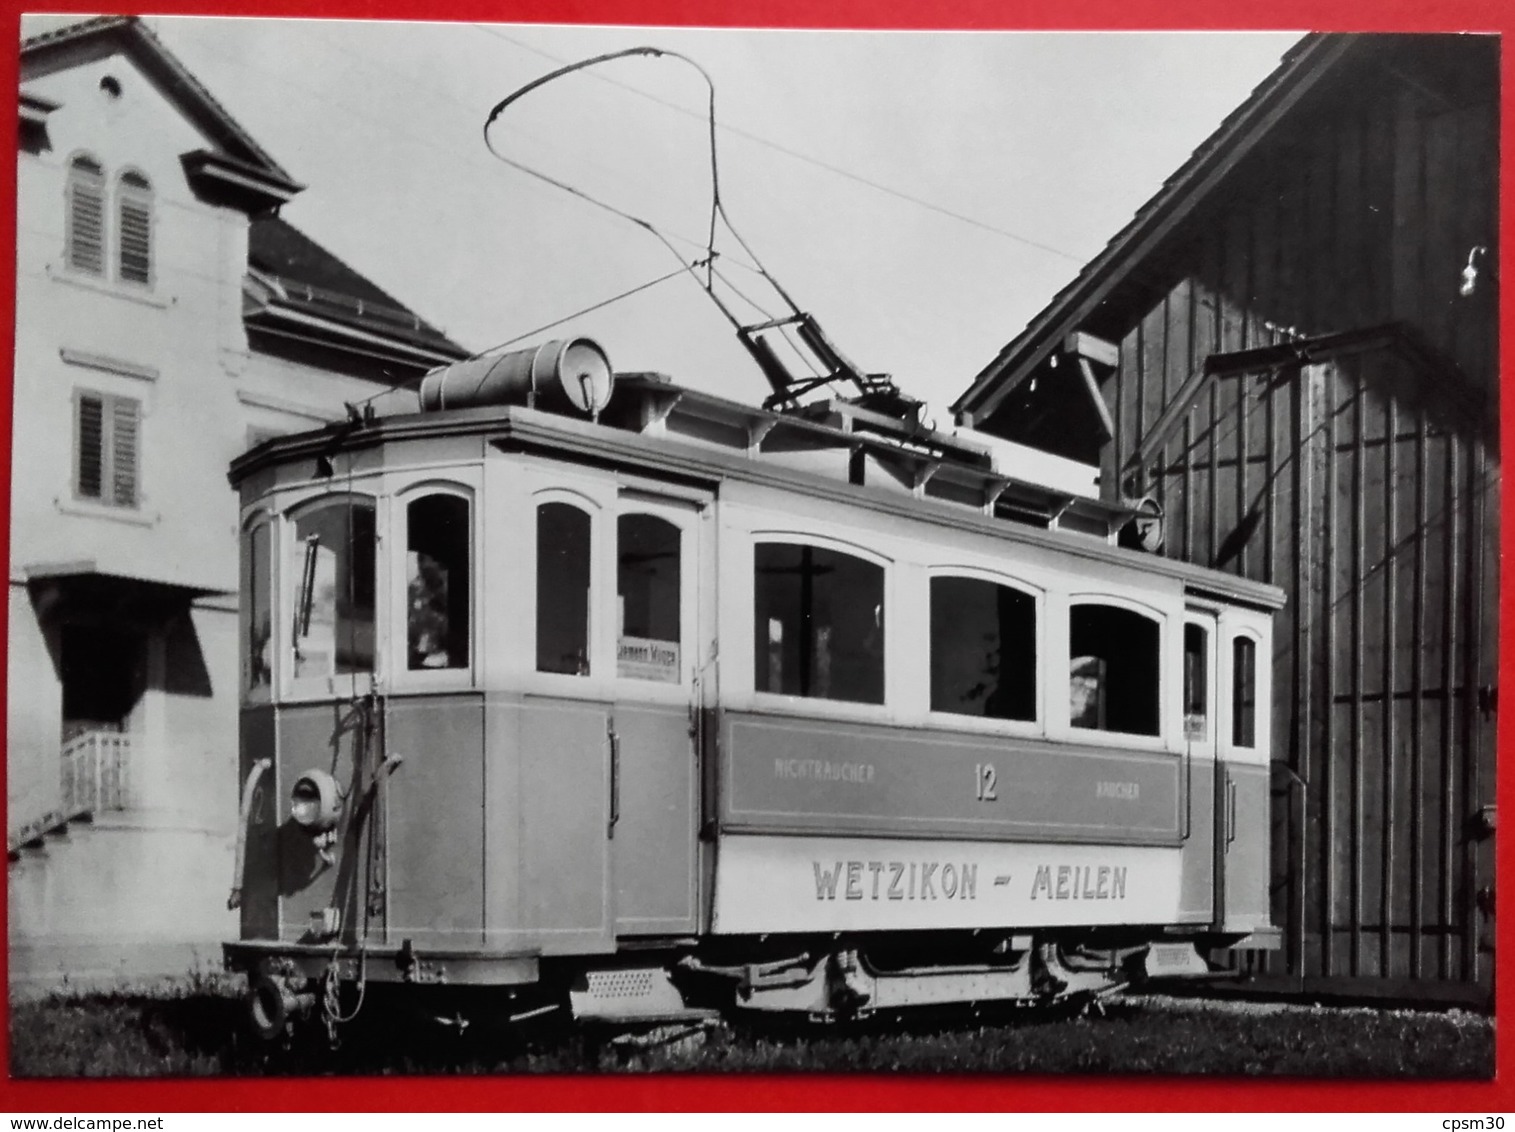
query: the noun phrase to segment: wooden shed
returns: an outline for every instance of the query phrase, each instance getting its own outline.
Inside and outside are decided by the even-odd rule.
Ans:
[[[1324,35],[1305,38],[1087,267],[985,368],[954,406],[961,424],[1100,466],[1102,493],[1161,513],[1159,552],[1280,585],[1289,595],[1274,638],[1273,917],[1284,933],[1280,951],[1254,953],[1242,967],[1253,988],[1484,1003],[1492,990],[1495,730],[1498,630],[1497,209],[1499,40],[1484,36]]]

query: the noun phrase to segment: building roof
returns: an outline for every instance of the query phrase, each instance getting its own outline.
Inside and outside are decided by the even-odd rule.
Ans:
[[[214,141],[226,156],[255,167],[264,174],[298,188],[287,171],[240,126],[228,111],[137,17],[127,16],[101,16],[66,25],[22,40],[20,51],[20,82],[120,52],[140,67],[192,123]]]
[[[1307,35],[1284,55],[1280,64],[1162,186],[1125,226],[978,376],[951,407],[965,425],[983,419],[1073,331],[1140,271],[1141,262],[1222,183],[1226,176],[1316,84],[1348,54],[1363,35]]]
[[[25,39],[21,45],[21,82],[116,54],[124,54],[146,74],[181,113],[209,139],[215,148],[183,155],[185,171],[197,188],[250,213],[248,272],[244,312],[249,328],[397,364],[396,379],[415,367],[425,367],[467,356],[467,351],[270,209],[303,189],[139,19],[129,16],[105,16],[75,21]],[[22,94],[22,108],[44,117],[55,106]]]
[[[287,221],[273,214],[253,218],[249,233],[249,268],[264,285],[263,304],[276,304],[310,316],[372,334],[400,339],[410,345],[452,359],[466,357],[469,352]]]

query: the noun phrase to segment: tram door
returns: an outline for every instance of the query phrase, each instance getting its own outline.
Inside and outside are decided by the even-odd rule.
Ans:
[[[1217,920],[1220,931],[1249,932],[1269,926],[1269,859],[1267,834],[1272,825],[1269,754],[1270,680],[1269,623],[1266,615],[1242,610],[1228,610],[1219,617],[1217,645],[1219,702],[1221,706],[1217,736]]]
[[[1219,765],[1217,759],[1217,704],[1216,617],[1212,610],[1189,608],[1185,617],[1183,651],[1183,718],[1185,749],[1185,810],[1182,825],[1185,836],[1181,918],[1187,921],[1210,921],[1223,899],[1216,855],[1217,831],[1215,820]]]
[[[713,589],[713,505],[710,498],[675,497],[623,485],[619,490],[615,528],[615,606],[610,619],[615,635],[615,694],[610,723],[612,802],[610,827],[615,934],[622,937],[690,933],[697,929],[700,872],[697,859],[702,701],[714,700]]]

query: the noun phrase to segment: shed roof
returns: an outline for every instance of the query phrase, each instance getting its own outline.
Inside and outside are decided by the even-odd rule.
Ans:
[[[1307,35],[1284,55],[1280,64],[1186,161],[1108,244],[980,373],[951,407],[965,425],[984,418],[1070,333],[1139,273],[1141,262],[1217,188],[1231,169],[1252,150],[1293,107],[1365,37],[1361,35]]]

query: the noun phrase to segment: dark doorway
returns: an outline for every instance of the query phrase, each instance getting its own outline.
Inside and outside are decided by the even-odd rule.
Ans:
[[[111,626],[64,624],[61,631],[61,650],[63,738],[67,739],[84,730],[125,730],[128,717],[145,689],[145,639],[142,633]]]

